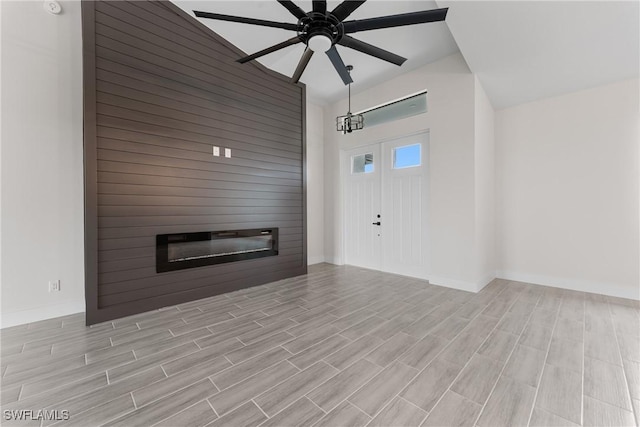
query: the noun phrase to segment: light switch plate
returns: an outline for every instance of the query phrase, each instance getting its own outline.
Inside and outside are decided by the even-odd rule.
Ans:
[[[214,146],[213,147],[213,156],[220,156],[220,147]]]
[[[231,158],[231,149],[229,148],[225,148],[224,154],[226,158]]]

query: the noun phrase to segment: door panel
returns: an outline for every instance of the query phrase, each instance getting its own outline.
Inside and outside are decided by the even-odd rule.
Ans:
[[[346,171],[345,206],[345,260],[347,264],[379,270],[381,253],[380,238],[380,226],[372,224],[378,221],[377,217],[380,213],[380,182],[381,168],[379,155],[380,151],[378,146],[371,146],[348,151],[343,167]],[[363,156],[372,156],[367,158],[368,164],[363,167],[362,160]]]
[[[385,221],[385,226],[382,231],[382,255],[384,271],[411,276],[427,278],[426,223],[425,155],[427,144],[423,135],[383,143],[382,148],[383,153],[382,158],[383,165],[382,178],[382,214]],[[413,148],[418,144],[419,154],[412,150],[411,160],[417,157],[419,165],[406,167],[410,160],[405,156],[395,155],[395,149],[406,147]]]

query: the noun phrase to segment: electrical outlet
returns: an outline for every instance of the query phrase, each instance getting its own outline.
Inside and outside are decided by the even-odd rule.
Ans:
[[[60,280],[49,281],[49,292],[56,292],[60,291]]]
[[[213,156],[220,156],[220,147],[216,146],[213,146]]]
[[[231,158],[231,149],[229,148],[225,148],[224,151],[224,156],[227,158]]]

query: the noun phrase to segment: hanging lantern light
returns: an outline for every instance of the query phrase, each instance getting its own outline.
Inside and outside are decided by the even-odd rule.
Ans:
[[[355,130],[359,130],[363,129],[364,125],[364,118],[362,114],[352,114],[351,109],[350,94],[351,83],[348,84],[348,111],[346,115],[336,117],[336,130],[345,134],[350,133]],[[347,65],[346,67],[349,74],[353,69],[353,65]]]

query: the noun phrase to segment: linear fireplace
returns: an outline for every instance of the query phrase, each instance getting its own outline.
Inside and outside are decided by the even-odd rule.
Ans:
[[[217,264],[278,255],[278,228],[270,228],[268,229],[254,229],[166,234],[156,236],[156,269],[158,273]]]

